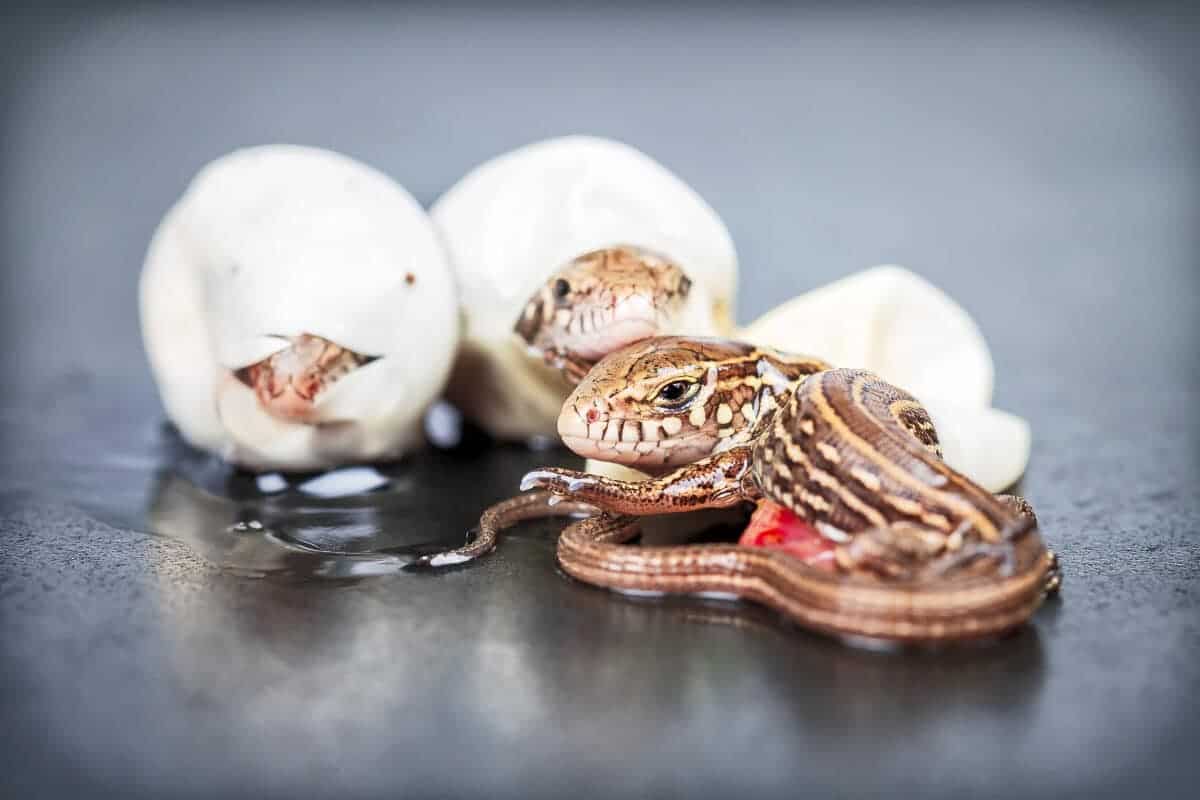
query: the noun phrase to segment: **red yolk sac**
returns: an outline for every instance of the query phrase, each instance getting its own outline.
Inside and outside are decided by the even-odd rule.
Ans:
[[[832,572],[836,570],[834,555],[836,545],[819,534],[816,529],[787,509],[767,500],[760,500],[748,526],[739,540],[741,546],[762,547],[783,550],[811,566]]]

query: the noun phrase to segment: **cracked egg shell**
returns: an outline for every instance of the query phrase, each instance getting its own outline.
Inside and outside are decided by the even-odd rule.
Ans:
[[[315,148],[275,145],[238,150],[205,166],[162,221],[150,245],[141,278],[140,305],[144,345],[167,413],[189,443],[256,470],[311,470],[343,463],[395,458],[417,441],[421,414],[442,390],[457,344],[457,306],[452,277],[431,221],[416,201],[390,177],[345,156]],[[341,378],[316,400],[318,425],[283,421],[263,411],[249,386],[233,378],[237,371],[290,346],[287,337],[314,335],[375,360]]]
[[[457,278],[464,319],[464,339],[448,392],[450,400],[491,434],[507,439],[555,435],[555,421],[570,387],[558,373],[525,352],[512,331],[530,295],[559,267],[586,252],[623,243],[659,252],[677,262],[711,301],[712,310],[699,330],[679,331],[697,335],[729,335],[737,285],[737,258],[729,232],[714,210],[686,183],[640,151],[622,143],[594,137],[571,136],[538,142],[501,155],[474,168],[439,199],[431,210]]]

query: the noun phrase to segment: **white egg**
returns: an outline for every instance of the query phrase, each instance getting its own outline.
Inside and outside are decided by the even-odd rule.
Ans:
[[[150,245],[141,280],[140,300],[143,340],[166,411],[188,442],[256,470],[302,470],[397,457],[418,440],[421,414],[444,386],[457,344],[457,302],[452,275],[431,221],[416,201],[390,177],[345,156],[313,148],[277,145],[238,150],[205,166],[161,223]],[[237,372],[291,346],[290,337],[315,336],[371,359],[321,390],[303,423],[267,412]]]
[[[599,138],[575,136],[538,142],[494,158],[470,171],[439,199],[431,211],[457,275],[465,321],[463,346],[449,389],[450,400],[493,435],[513,439],[555,434],[555,422],[569,387],[558,373],[527,355],[512,330],[529,296],[561,265],[591,250],[621,244],[640,246],[663,254],[676,261],[710,299],[713,309],[695,335],[729,334],[737,285],[737,257],[728,231],[714,210],[685,183],[651,158],[627,145]]]
[[[938,434],[946,463],[987,489],[997,492],[1010,488],[1022,476],[1029,461],[1032,437],[1029,423],[1021,417],[990,407],[967,407],[936,403],[926,403]]]

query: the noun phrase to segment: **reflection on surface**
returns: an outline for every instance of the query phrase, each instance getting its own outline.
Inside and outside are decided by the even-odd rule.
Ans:
[[[321,473],[251,475],[188,446],[172,427],[127,406],[100,407],[85,386],[74,391],[58,395],[34,425],[3,425],[7,457],[0,464],[0,478],[8,490],[43,496],[84,509],[102,521],[179,540],[213,564],[243,576],[346,578],[395,573],[418,556],[462,545],[485,505],[515,493],[518,476],[536,465],[576,460],[564,452],[535,454],[518,447],[494,448],[481,460],[479,439],[457,434],[453,448],[418,450],[401,462],[370,467],[354,466]]]
[[[235,748],[261,749],[273,730],[288,730],[288,752],[259,753],[293,763],[308,746],[330,767],[349,748],[366,764],[421,748],[420,772],[454,768],[463,752],[474,752],[500,737],[507,743],[502,769],[529,770],[549,759],[587,752],[592,763],[616,770],[634,751],[709,752],[719,762],[789,763],[803,753],[823,780],[857,767],[840,745],[850,736],[882,762],[923,761],[930,752],[950,752],[967,767],[992,757],[985,749],[961,753],[945,741],[967,726],[984,727],[998,741],[1011,740],[1036,713],[1046,665],[1040,639],[1031,629],[989,646],[881,653],[855,649],[803,632],[756,606],[689,599],[633,600],[575,582],[554,570],[551,523],[530,525],[496,554],[467,570],[353,584],[230,581],[215,588],[203,604],[180,602],[181,590],[166,572],[160,581],[164,641],[176,680],[186,694],[226,708],[235,723],[227,729]],[[332,744],[330,731],[354,731],[353,738]],[[570,731],[569,739],[547,734]]]
[[[519,448],[498,448],[502,458],[485,460],[481,485],[475,485],[464,471],[467,462],[478,463],[467,451],[426,449],[415,453],[403,462],[371,467],[353,466],[310,475],[250,475],[233,469],[213,457],[191,449],[171,431],[164,431],[166,461],[156,472],[144,522],[150,531],[183,541],[209,561],[242,575],[330,578],[347,578],[395,574],[418,557],[461,545],[486,503],[476,504],[480,486],[505,485],[520,468],[504,469],[503,462],[545,459],[547,454],[534,454]],[[446,524],[456,516],[467,523],[456,529]]]
[[[208,561],[241,575],[340,578],[393,574],[416,557],[458,543],[445,540],[447,531],[414,522],[423,503],[432,501],[415,483],[420,468],[400,463],[381,468],[351,467],[310,476],[250,475],[236,471],[176,441],[170,449],[174,459],[157,471],[146,512],[146,525],[150,531],[182,541]]]
[[[414,557],[430,550],[420,545],[387,545],[389,524],[385,507],[364,494],[355,502],[329,507],[292,494],[237,498],[208,493],[176,472],[165,470],[158,475],[147,515],[149,530],[182,541],[208,561],[242,575],[278,574],[291,576],[342,577],[394,573]],[[443,549],[434,543],[433,551]]]

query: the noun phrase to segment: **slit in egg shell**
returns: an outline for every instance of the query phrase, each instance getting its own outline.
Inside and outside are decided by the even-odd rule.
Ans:
[[[423,412],[441,395],[459,340],[457,289],[435,226],[419,203],[389,176],[345,156],[318,148],[272,145],[235,151],[204,167],[159,224],[147,253],[139,288],[143,343],[167,415],[187,442],[253,471],[304,471],[399,458],[419,442]]]
[[[305,423],[317,423],[317,403],[332,385],[359,368],[378,360],[378,356],[364,355],[322,337],[306,333],[295,337],[281,337],[289,342],[288,346],[259,361],[234,371],[234,375],[239,381],[252,390],[265,411],[284,420]]]

